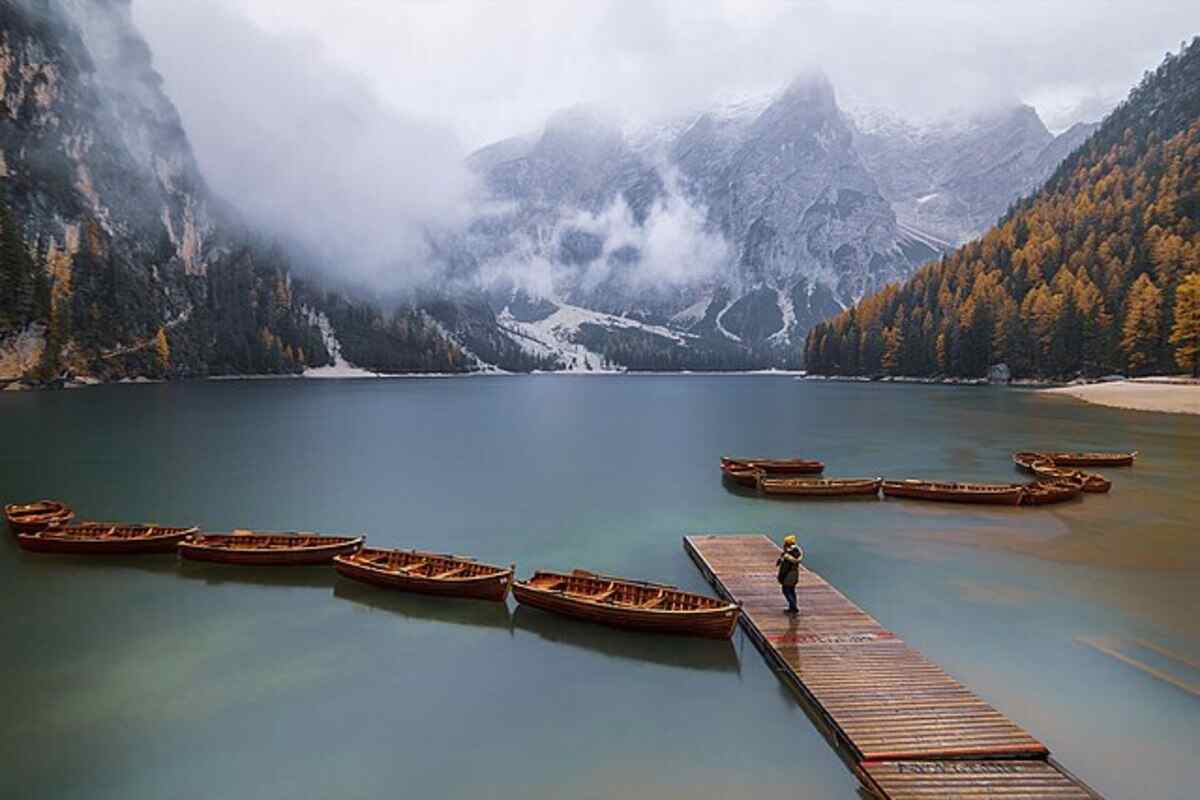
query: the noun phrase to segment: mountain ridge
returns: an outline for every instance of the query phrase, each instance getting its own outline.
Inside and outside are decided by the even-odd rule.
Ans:
[[[1174,54],[1169,54],[1083,142],[1061,161],[1038,192],[1017,202],[996,226],[977,239],[923,269],[902,285],[890,287],[813,329],[806,340],[806,362],[814,372],[831,374],[981,377],[999,361],[1013,377],[1092,377],[1119,371],[1137,374],[1183,367],[1195,372],[1200,321],[1194,306],[1200,278],[1200,36]]]
[[[321,258],[249,227],[235,207],[209,190],[147,46],[131,20],[129,0],[11,0],[0,8],[0,174],[5,196],[0,259],[0,375],[9,380],[115,380],[136,376],[183,378],[219,374],[296,374],[337,364],[377,372],[566,369],[741,369],[799,365],[798,342],[809,328],[948,249],[952,241],[902,217],[855,146],[858,134],[825,75],[805,73],[773,95],[722,103],[694,116],[635,128],[581,105],[553,114],[541,130],[490,144],[467,156],[467,165],[484,178],[490,194],[464,230],[428,233],[430,261],[438,283],[371,298],[323,275]]]

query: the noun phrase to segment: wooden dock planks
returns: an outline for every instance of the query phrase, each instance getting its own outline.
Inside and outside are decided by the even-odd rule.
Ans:
[[[839,742],[848,751],[864,784],[888,798],[960,797],[1097,797],[1094,793],[1049,762],[1047,747],[908,645],[819,576],[803,567],[798,591],[802,615],[786,616],[774,565],[780,549],[763,535],[684,536],[684,548],[721,595],[742,605],[742,625],[761,650],[812,703]]]
[[[951,761],[874,762],[863,766],[874,791],[886,797],[910,800],[943,800],[947,798],[1006,798],[1010,800],[1053,798],[1069,800],[1089,800],[1095,796],[1071,778],[1046,761],[1030,761],[969,760]]]

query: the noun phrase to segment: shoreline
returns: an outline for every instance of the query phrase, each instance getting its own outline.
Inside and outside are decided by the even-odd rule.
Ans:
[[[1186,380],[1163,378],[1150,378],[1064,386],[1042,389],[1043,394],[1069,397],[1089,404],[1134,411],[1196,415],[1200,414],[1200,383],[1193,383]]]
[[[683,377],[778,377],[802,379],[806,373],[796,370],[684,371],[606,370],[580,370],[513,372],[497,369],[449,372],[378,373],[358,368],[343,369],[324,367],[311,369],[302,374],[239,374],[199,376],[172,380],[148,378],[141,376],[105,382],[82,376],[66,380],[51,386],[28,383],[19,378],[0,378],[0,393],[62,389],[71,390],[97,386],[146,385],[216,381],[222,382],[288,380],[332,381],[343,380],[447,379],[466,378],[570,376],[574,377],[651,377],[660,376]]]
[[[0,393],[54,389],[79,389],[98,386],[204,382],[291,380],[323,381],[565,376],[608,377],[775,377],[803,381],[846,383],[872,383],[978,387],[985,386],[1030,390],[1043,394],[1068,397],[1081,402],[1123,410],[1200,415],[1200,381],[1178,376],[1156,376],[1121,380],[1065,384],[1060,381],[1025,379],[1002,383],[980,378],[933,378],[906,376],[886,376],[880,377],[811,375],[801,370],[778,369],[713,371],[580,370],[513,372],[496,369],[461,372],[377,373],[355,367],[325,367],[312,369],[300,374],[269,374],[213,375],[175,380],[153,379],[141,376],[106,382],[83,376],[67,380],[52,386],[30,384],[18,379],[0,379]]]

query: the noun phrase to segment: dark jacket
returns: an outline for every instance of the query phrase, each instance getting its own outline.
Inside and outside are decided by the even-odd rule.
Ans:
[[[778,569],[778,580],[782,586],[797,586],[799,579],[799,565],[803,558],[803,551],[796,545],[792,545],[784,550],[776,562]]]

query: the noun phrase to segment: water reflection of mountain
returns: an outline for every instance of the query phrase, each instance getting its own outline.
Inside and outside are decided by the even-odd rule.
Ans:
[[[406,618],[489,628],[511,630],[511,616],[505,603],[459,598],[430,596],[375,587],[341,578],[334,583],[333,594],[337,597],[367,607],[393,613]]]
[[[330,565],[281,566],[276,565],[266,566],[217,564],[179,559],[178,564],[178,574],[185,579],[203,581],[211,584],[236,583],[265,586],[292,587],[332,587],[336,581],[336,573]]]
[[[627,660],[648,662],[688,669],[727,672],[740,672],[740,664],[733,642],[674,636],[666,636],[620,630],[561,617],[532,608],[518,606],[513,615],[514,629],[530,633],[555,644],[585,649],[606,656]]]

